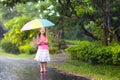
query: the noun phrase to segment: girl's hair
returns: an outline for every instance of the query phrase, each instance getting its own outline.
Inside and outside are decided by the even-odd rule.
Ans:
[[[45,33],[43,34],[46,38],[46,30],[45,28]],[[39,30],[38,36],[40,37],[41,34]]]

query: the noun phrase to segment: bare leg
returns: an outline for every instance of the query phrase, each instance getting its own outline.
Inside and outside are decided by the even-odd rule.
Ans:
[[[43,70],[43,62],[40,62],[40,72],[44,71]]]
[[[47,71],[47,62],[44,62],[43,65],[44,71]]]

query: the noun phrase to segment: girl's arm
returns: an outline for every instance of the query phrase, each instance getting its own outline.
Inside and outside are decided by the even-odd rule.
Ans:
[[[48,44],[48,38],[46,38],[45,43]]]
[[[46,34],[46,41],[45,39],[44,43],[48,44],[48,36]]]

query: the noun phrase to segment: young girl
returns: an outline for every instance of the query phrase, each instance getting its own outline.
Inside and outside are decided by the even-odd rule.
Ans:
[[[49,48],[48,45],[48,38],[45,31],[45,28],[41,28],[39,32],[39,36],[38,34],[37,39],[38,48],[35,58],[35,60],[40,62],[40,72],[47,72],[46,66],[47,68],[47,62],[50,61],[49,51],[48,48]]]

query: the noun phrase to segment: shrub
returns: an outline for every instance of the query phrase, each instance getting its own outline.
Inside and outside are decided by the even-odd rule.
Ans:
[[[13,43],[12,42],[10,39],[5,39],[1,40],[1,45],[2,49],[3,49],[7,52],[14,54],[19,53],[18,45]]]
[[[20,45],[22,45],[28,43],[36,33],[33,29],[33,31],[21,31],[21,29],[25,24],[26,23],[31,20],[31,17],[30,17],[26,15],[23,15],[16,17],[8,21],[4,24],[5,26],[5,28],[9,29],[7,30],[9,31],[4,34],[4,38],[9,38],[7,37],[11,38],[13,44],[14,43]]]
[[[73,59],[77,59],[80,60],[78,59],[85,61],[87,61],[89,56],[90,56],[90,55],[92,51],[93,46],[90,42],[86,41],[83,41],[79,43],[79,45],[69,47],[65,50],[69,53],[70,53],[71,58]]]
[[[71,58],[74,59],[80,60],[95,64],[107,64],[120,65],[120,45],[108,46],[104,46],[99,44],[95,42],[81,41],[79,45],[68,47],[66,50],[70,55]]]
[[[50,54],[56,54],[58,50],[58,47],[51,47],[50,49],[49,47]]]
[[[113,52],[110,51],[110,47],[98,47],[100,48],[95,48],[91,56],[90,57],[90,62],[93,63],[97,63],[110,64],[112,63],[112,57],[111,59],[112,55],[111,53]]]
[[[93,54],[90,58],[91,62],[94,63],[99,63],[106,64],[110,64],[119,65],[120,63],[120,46],[104,46],[106,47],[101,47],[96,49],[96,50],[93,51]],[[97,62],[95,62],[95,61],[96,61]]]
[[[59,49],[65,49],[67,47],[64,39],[62,39],[60,40],[58,45]]]
[[[30,44],[26,44],[24,45],[19,47],[20,52],[23,53],[28,53],[33,54],[31,53],[36,53],[37,48],[33,48]]]

